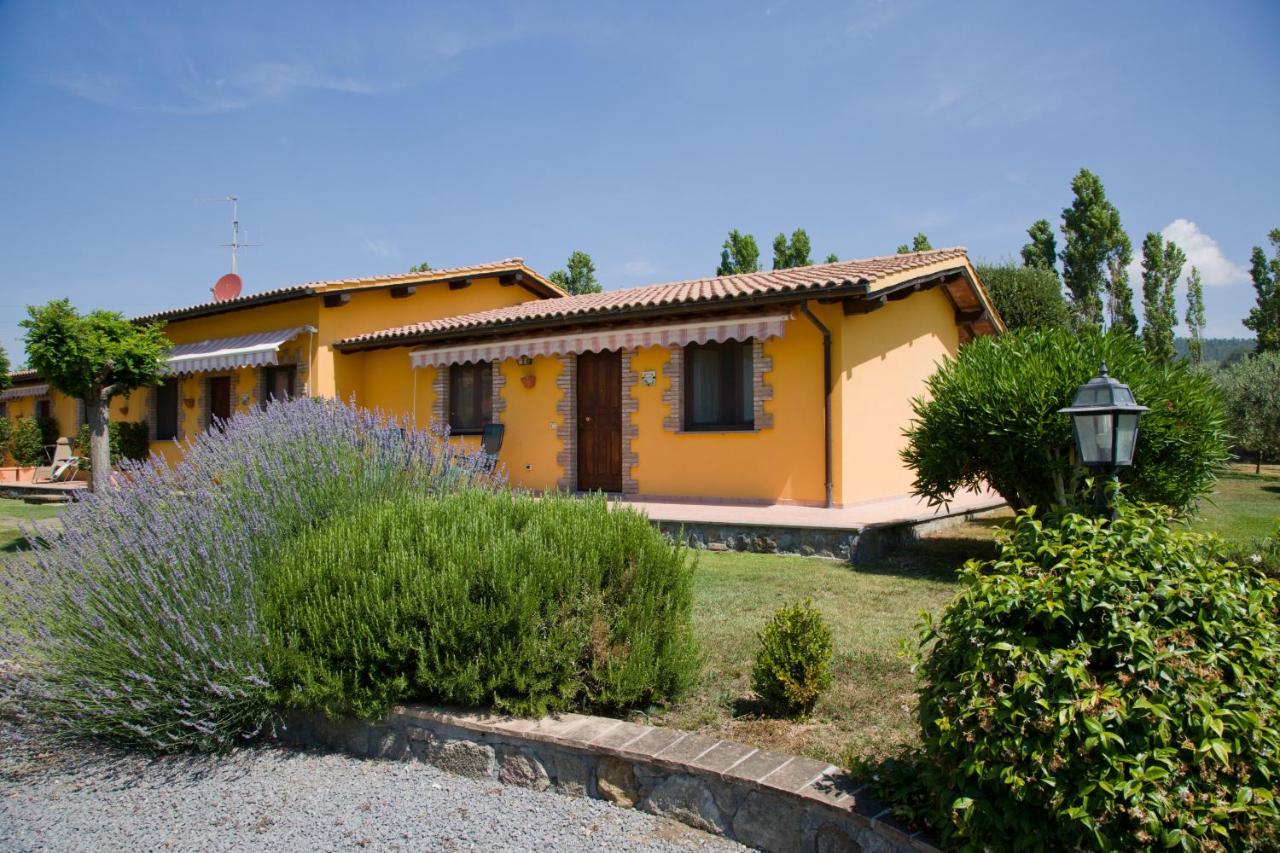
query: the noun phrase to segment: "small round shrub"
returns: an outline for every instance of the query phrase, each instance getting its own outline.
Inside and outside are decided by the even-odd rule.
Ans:
[[[752,674],[752,687],[769,713],[785,716],[795,716],[809,713],[831,684],[832,640],[831,631],[821,614],[810,602],[804,601],[780,608],[760,633],[760,647],[756,654]]]
[[[1073,514],[1053,527],[1029,514],[1018,515],[994,562],[971,562],[963,571],[964,588],[937,622],[926,621],[919,716],[923,745],[915,771],[944,842],[957,848],[1066,849],[1273,849],[1280,840],[1280,682],[1275,673],[1280,654],[1279,586],[1259,574],[1216,558],[1217,541],[1175,528],[1155,508],[1129,508],[1112,524]]]
[[[446,494],[415,493],[396,500],[368,503],[303,533],[278,552],[260,573],[264,580],[261,611],[269,638],[269,677],[284,706],[372,718],[383,716],[394,702],[417,700],[470,706],[491,705],[510,712],[534,715],[567,708],[620,709],[674,698],[691,683],[698,669],[691,628],[693,562],[689,548],[667,542],[641,514],[589,498],[464,489]]]

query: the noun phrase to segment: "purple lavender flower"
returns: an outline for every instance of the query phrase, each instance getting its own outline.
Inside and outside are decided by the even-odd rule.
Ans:
[[[19,711],[58,721],[70,733],[103,737],[156,749],[225,748],[272,725],[264,660],[266,639],[255,607],[259,576],[271,568],[273,555],[299,533],[348,507],[422,490],[445,491],[466,484],[505,482],[501,471],[489,471],[484,455],[447,444],[448,430],[421,431],[384,413],[333,400],[297,398],[231,417],[223,427],[186,440],[184,457],[172,467],[159,458],[124,463],[112,486],[70,504],[57,531],[34,527],[26,532],[29,550],[4,558],[0,573],[0,657],[20,661],[28,686],[15,697]]]

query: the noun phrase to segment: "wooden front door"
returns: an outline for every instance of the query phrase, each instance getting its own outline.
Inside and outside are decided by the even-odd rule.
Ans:
[[[578,489],[585,491],[621,492],[622,486],[621,352],[582,353],[577,356],[577,395]]]
[[[231,391],[231,378],[226,376],[208,378],[210,425],[215,425],[220,421],[230,419],[232,410]]]

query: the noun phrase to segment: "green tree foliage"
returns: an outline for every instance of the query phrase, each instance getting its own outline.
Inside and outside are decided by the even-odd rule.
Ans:
[[[1186,260],[1185,254],[1173,241],[1167,241],[1158,233],[1148,233],[1144,239],[1142,268],[1144,317],[1142,337],[1148,352],[1159,361],[1170,361],[1175,357],[1174,330],[1177,324],[1175,288]]]
[[[567,260],[567,270],[555,270],[547,277],[553,282],[572,295],[577,295],[602,292],[603,289],[596,276],[596,269],[589,253],[574,250]]]
[[[1256,340],[1249,338],[1201,338],[1202,358],[1204,364],[1232,363],[1244,355],[1254,352]],[[1180,337],[1175,339],[1175,347],[1180,357],[1190,358],[1189,339]]]
[[[1256,352],[1280,352],[1280,228],[1271,230],[1268,237],[1273,249],[1273,257],[1268,259],[1263,248],[1258,246],[1252,248],[1250,273],[1256,293],[1256,302],[1243,324],[1256,334]]]
[[[1025,267],[1050,270],[1057,278],[1057,249],[1055,235],[1052,227],[1048,220],[1040,219],[1031,225],[1027,231],[1030,240],[1021,248],[1021,256]]]
[[[1188,357],[1192,364],[1198,365],[1203,362],[1204,351],[1203,334],[1205,323],[1205,314],[1202,282],[1198,268],[1192,266],[1188,277],[1187,290],[1188,307],[1184,318],[1189,332],[1187,341]]]
[[[410,273],[418,273],[429,272],[432,268],[428,262],[423,261],[408,268]]]
[[[1170,525],[1161,508],[1130,508],[1113,523],[1071,514],[1055,526],[1023,513],[1001,539],[999,555],[989,563],[970,562],[962,572],[962,591],[935,623],[927,616],[921,640],[923,682],[918,712],[923,740],[914,776],[927,792],[923,800],[946,849],[1138,850],[1143,849],[1275,849],[1280,842],[1280,685],[1274,666],[1280,654],[1280,586],[1216,557],[1220,543]]]
[[[1254,453],[1258,472],[1264,459],[1280,461],[1280,352],[1266,352],[1244,358],[1220,370],[1217,377],[1222,388],[1231,432],[1238,448]]]
[[[760,646],[755,655],[752,676],[752,687],[769,713],[782,716],[794,716],[808,714],[832,682],[831,666],[833,651],[831,631],[821,614],[810,602],[804,601],[780,608],[759,635]]]
[[[717,276],[759,272],[759,248],[753,235],[740,233],[737,229],[732,229],[723,245],[720,263],[716,272]]]
[[[835,253],[829,253],[824,260],[824,263],[835,263],[839,262],[839,256]]]
[[[903,243],[897,249],[897,254],[906,254],[916,252],[930,251],[933,248],[928,237],[923,233],[917,233],[910,245]]]
[[[977,271],[987,291],[1008,328],[1067,328],[1070,324],[1070,314],[1056,273],[1044,267],[1004,265],[978,265]]]
[[[1138,321],[1133,302],[1133,294],[1129,279],[1129,267],[1132,262],[1132,243],[1126,234],[1119,232],[1114,250],[1106,260],[1107,277],[1108,312],[1112,328],[1134,335],[1138,334]]]
[[[425,492],[361,505],[334,517],[284,548],[265,580],[263,610],[270,678],[285,706],[378,718],[394,703],[409,700],[495,706],[506,711],[535,715],[571,708],[615,709],[671,699],[684,690],[699,671],[691,630],[693,559],[687,547],[670,544],[637,511],[610,509],[604,497],[530,496],[508,491],[466,490],[441,497]]]
[[[11,379],[9,375],[11,371],[10,361],[4,348],[0,345],[0,391],[9,387],[11,383]]]
[[[1063,279],[1071,296],[1071,306],[1074,318],[1080,326],[1100,325],[1103,318],[1102,292],[1111,293],[1112,304],[1119,306],[1127,300],[1124,292],[1112,292],[1112,288],[1127,287],[1127,283],[1111,279],[1107,273],[1115,267],[1108,265],[1130,245],[1124,235],[1118,211],[1107,198],[1100,178],[1086,169],[1082,169],[1072,181],[1073,203],[1062,211],[1062,227],[1066,242],[1060,256],[1063,262]]]
[[[988,483],[1016,509],[1060,507],[1082,503],[1089,498],[1085,475],[1076,464],[1074,439],[1068,417],[1057,410],[1070,404],[1076,388],[1094,376],[1104,360],[1113,376],[1130,385],[1138,401],[1151,409],[1142,419],[1133,466],[1119,473],[1133,499],[1164,504],[1182,512],[1211,489],[1215,473],[1228,456],[1226,421],[1220,396],[1211,379],[1180,362],[1165,365],[1151,358],[1136,339],[1121,333],[1103,334],[1088,328],[1083,330],[1025,329],[974,340],[945,362],[927,382],[927,394],[913,402],[916,418],[907,431],[908,444],[901,455],[915,471],[914,491],[934,504],[946,502],[958,491]]]
[[[30,365],[58,391],[83,401],[91,435],[92,489],[97,490],[106,484],[111,468],[107,428],[110,402],[115,396],[159,383],[167,352],[172,346],[159,325],[138,325],[115,312],[97,310],[81,317],[68,300],[60,299],[39,307],[28,307],[28,317],[19,324],[26,330],[25,341]]]
[[[773,269],[780,269],[807,266],[812,266],[810,240],[804,228],[798,228],[792,234],[789,241],[784,233],[779,233],[775,238],[773,244]]]

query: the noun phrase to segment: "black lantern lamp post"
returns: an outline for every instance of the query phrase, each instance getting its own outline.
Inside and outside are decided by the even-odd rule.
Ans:
[[[1108,376],[1104,361],[1099,375],[1077,389],[1071,405],[1058,411],[1071,416],[1078,455],[1082,464],[1104,476],[1106,480],[1098,485],[1097,506],[1100,513],[1108,511],[1107,481],[1118,482],[1118,469],[1132,465],[1140,416],[1149,409],[1136,403],[1130,387]],[[1111,506],[1108,513],[1114,518],[1115,507]]]

